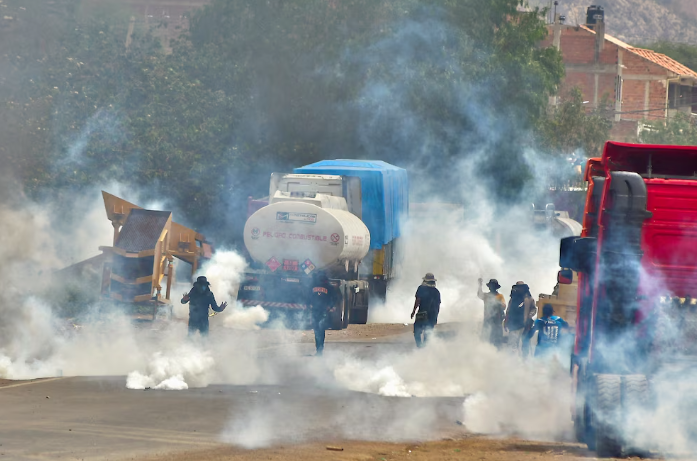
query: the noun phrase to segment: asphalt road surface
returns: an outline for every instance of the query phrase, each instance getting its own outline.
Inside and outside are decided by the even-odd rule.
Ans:
[[[0,384],[0,459],[128,459],[150,455],[219,448],[225,441],[251,438],[253,444],[268,444],[336,439],[337,425],[350,426],[352,421],[336,421],[336,414],[362,425],[357,436],[371,438],[372,430],[394,424],[394,420],[427,410],[436,417],[438,424],[429,427],[428,433],[462,433],[463,429],[455,424],[462,404],[462,398],[405,399],[352,392],[332,387],[318,387],[300,378],[292,379],[292,370],[287,370],[283,385],[234,386],[214,384],[184,391],[128,390],[125,376],[56,378],[26,382],[4,382]],[[347,337],[345,332],[330,332],[331,350],[349,352],[358,357],[366,357],[392,350],[407,350],[413,346],[400,325],[396,335],[364,338],[359,334]],[[289,353],[283,345],[271,342],[261,347],[260,355],[267,365],[282,368],[284,354]],[[314,345],[306,338],[290,352],[309,362],[321,359],[312,356]],[[246,430],[270,432],[266,434],[244,434]],[[248,427],[245,421],[256,418],[256,426]],[[267,421],[258,421],[271,411]]]
[[[377,460],[405,459],[412,460],[457,460],[581,459],[592,456],[577,444],[555,444],[485,438],[472,436],[457,421],[461,416],[463,398],[400,398],[353,392],[330,386],[317,386],[303,379],[283,379],[283,385],[234,386],[217,384],[181,391],[128,390],[125,376],[108,377],[71,377],[22,382],[0,382],[0,459],[37,460],[47,459],[114,460],[128,459],[207,460],[239,459],[252,460],[300,459]],[[388,351],[406,351],[414,347],[408,328],[399,325],[383,336],[369,326],[350,332],[330,332],[328,350],[350,352],[354,355],[368,357]],[[271,341],[262,347],[262,360],[282,364],[286,348]],[[313,347],[306,335],[292,351],[311,364]]]

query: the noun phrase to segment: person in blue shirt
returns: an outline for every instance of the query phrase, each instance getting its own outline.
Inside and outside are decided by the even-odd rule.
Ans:
[[[536,320],[527,337],[531,339],[535,332],[539,332],[537,345],[535,349],[535,357],[547,357],[559,351],[563,343],[565,333],[569,328],[569,324],[560,317],[554,315],[554,310],[552,304],[544,304],[542,311],[542,317]]]
[[[412,320],[416,317],[414,325],[414,334],[417,347],[423,347],[432,333],[437,321],[441,302],[440,293],[436,286],[436,279],[432,273],[428,273],[424,276],[422,285],[417,290],[415,297],[415,303],[411,316]]]

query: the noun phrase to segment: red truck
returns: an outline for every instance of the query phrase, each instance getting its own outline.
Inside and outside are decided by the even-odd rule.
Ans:
[[[570,283],[574,271],[578,273],[577,317],[571,371],[575,396],[573,415],[576,436],[600,457],[616,457],[651,450],[627,432],[639,410],[650,418],[656,411],[656,381],[684,378],[687,367],[693,369],[697,352],[697,182],[697,146],[675,146],[641,145],[607,142],[601,158],[589,159],[584,176],[588,184],[581,237],[564,238],[561,243],[559,283]]]

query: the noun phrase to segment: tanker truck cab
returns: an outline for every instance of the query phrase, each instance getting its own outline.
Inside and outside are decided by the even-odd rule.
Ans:
[[[250,266],[238,291],[238,302],[245,307],[260,305],[270,312],[272,319],[280,318],[289,328],[305,328],[310,318],[306,301],[313,275],[322,270],[341,296],[331,315],[331,329],[346,328],[349,323],[366,323],[370,297],[375,291],[375,278],[388,279],[394,275],[391,251],[400,232],[399,219],[408,205],[406,171],[383,162],[347,160],[329,160],[299,168],[290,174],[276,173],[271,174],[268,198],[250,214],[244,228],[244,240]],[[383,257],[387,246],[390,258]],[[376,272],[375,259],[381,262]]]
[[[633,437],[630,428],[637,414],[644,414],[648,421],[656,410],[650,389],[657,384],[671,386],[670,380],[697,370],[697,306],[694,301],[697,293],[697,147],[636,145],[608,142],[601,158],[589,160],[586,170],[588,189],[581,236],[562,239],[560,255],[560,267],[578,272],[576,337],[571,367],[575,396],[573,415],[576,437],[601,457],[615,457],[639,452],[644,453],[654,448]],[[676,396],[687,403],[694,395]]]

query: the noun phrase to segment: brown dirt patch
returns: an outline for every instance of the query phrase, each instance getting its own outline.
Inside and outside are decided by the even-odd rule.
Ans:
[[[12,385],[21,384],[30,382],[39,381],[46,378],[35,379],[31,380],[12,380],[8,379],[0,378],[0,388]]]
[[[186,460],[205,461],[239,460],[252,461],[300,460],[309,461],[329,460],[346,461],[386,461],[397,460],[420,461],[483,461],[560,460],[586,460],[594,456],[580,445],[568,443],[533,442],[514,439],[496,439],[473,436],[461,439],[421,443],[393,443],[346,441],[336,441],[326,444],[307,444],[291,446],[285,446],[256,450],[246,450],[235,447],[223,447],[210,450],[155,456],[141,459],[150,461],[163,460],[182,461]],[[326,446],[341,447],[344,451],[329,451]]]

